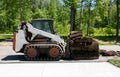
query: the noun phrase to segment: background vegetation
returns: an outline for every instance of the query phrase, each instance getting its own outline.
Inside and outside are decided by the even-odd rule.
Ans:
[[[26,21],[31,21],[32,19],[45,18],[50,18],[54,19],[54,26],[58,34],[63,35],[61,36],[66,36],[69,34],[70,30],[70,24],[72,27],[73,25],[75,30],[80,30],[84,33],[82,34],[93,37],[109,36],[114,38],[115,41],[117,36],[117,39],[119,35],[119,14],[120,4],[119,0],[0,0],[0,34],[9,34],[13,33],[16,29],[21,20],[20,15],[20,5],[22,8],[22,19]],[[75,23],[72,23],[71,25],[71,21],[75,21]],[[73,19],[70,18],[73,17]],[[120,41],[119,40],[119,39],[116,40]]]

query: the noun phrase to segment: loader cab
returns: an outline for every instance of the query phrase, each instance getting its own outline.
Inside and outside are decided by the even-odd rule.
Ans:
[[[55,34],[55,32],[53,28],[53,20],[51,19],[35,19],[31,21],[31,23],[33,26],[34,27],[40,30],[41,30],[45,31],[49,33]]]

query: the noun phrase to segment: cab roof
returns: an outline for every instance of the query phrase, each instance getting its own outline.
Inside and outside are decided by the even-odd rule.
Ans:
[[[51,20],[49,21],[53,21],[53,19],[47,18],[41,18],[37,19],[33,19],[32,21],[36,20],[39,21],[40,20],[47,21]]]

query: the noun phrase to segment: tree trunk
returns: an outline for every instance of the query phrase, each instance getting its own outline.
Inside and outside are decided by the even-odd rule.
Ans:
[[[83,0],[82,0],[80,6],[80,27],[82,23],[82,18],[83,6]]]
[[[117,14],[116,19],[117,19],[116,22],[117,20],[116,29],[116,43],[118,41],[119,31],[119,0],[116,1]]]
[[[108,27],[110,30],[111,33],[111,12],[112,4],[112,0],[110,0],[109,4],[108,5]]]
[[[70,11],[70,19],[71,29],[69,30],[74,31],[75,29],[75,19],[76,13],[76,9],[73,4],[72,6],[71,4]]]
[[[108,5],[108,24],[110,28],[110,18],[111,6],[111,0],[110,1]]]
[[[91,1],[93,0],[90,0],[88,10],[88,21],[87,30],[87,34],[85,35],[89,36],[89,28],[91,24],[91,8],[90,10],[91,6]]]

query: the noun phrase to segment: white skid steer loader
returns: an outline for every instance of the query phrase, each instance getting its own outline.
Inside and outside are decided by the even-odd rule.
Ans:
[[[58,60],[62,57],[65,52],[65,44],[64,40],[59,37],[61,36],[56,35],[54,30],[53,27],[53,20],[51,19],[35,19],[37,20],[32,20],[32,22],[31,23],[21,22],[23,23],[19,24],[18,29],[15,33],[14,31],[13,47],[13,49],[15,52],[19,52],[24,53],[25,58],[28,60]]]

